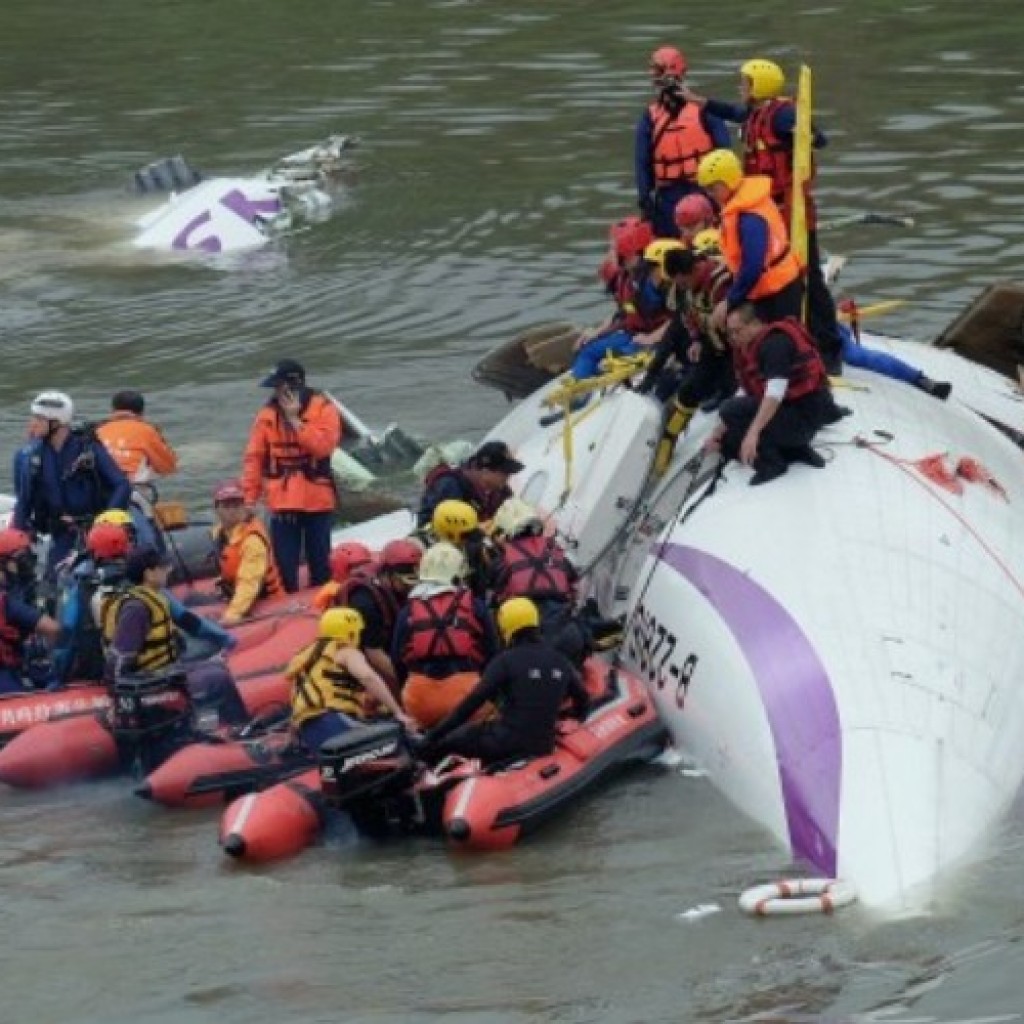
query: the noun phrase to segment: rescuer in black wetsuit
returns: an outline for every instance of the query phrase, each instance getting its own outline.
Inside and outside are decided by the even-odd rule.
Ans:
[[[567,695],[572,700],[574,717],[584,718],[590,708],[589,697],[577,672],[567,658],[541,639],[539,611],[528,598],[513,598],[502,605],[497,614],[498,627],[509,648],[493,660],[477,685],[450,714],[424,736],[424,752],[431,757],[452,753],[479,758],[486,763],[545,755],[552,751],[560,708]],[[466,724],[472,715],[489,700],[497,707],[497,717],[483,722]]]

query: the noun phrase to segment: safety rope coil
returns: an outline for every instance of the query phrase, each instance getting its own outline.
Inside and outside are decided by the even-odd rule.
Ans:
[[[851,884],[839,879],[815,878],[802,878],[785,880],[752,887],[743,892],[739,898],[739,906],[742,911],[753,916],[780,916],[819,913],[828,914],[855,901],[857,893]]]

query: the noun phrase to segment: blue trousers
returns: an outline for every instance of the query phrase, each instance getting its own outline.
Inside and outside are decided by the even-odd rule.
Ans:
[[[333,511],[318,512],[286,512],[273,514],[270,523],[271,538],[276,562],[286,591],[293,592],[299,589],[298,576],[303,553],[309,569],[309,586],[318,586],[330,581],[330,565],[331,531],[333,523]]]
[[[600,375],[600,362],[609,354],[620,356],[634,354],[640,350],[640,346],[635,343],[631,334],[623,329],[601,335],[587,342],[576,354],[570,372],[578,381]]]
[[[299,728],[299,738],[308,751],[316,753],[326,741],[344,733],[351,729],[355,723],[348,716],[336,711],[328,711],[306,722]]]
[[[921,370],[886,352],[866,347],[857,342],[849,325],[841,324],[839,330],[842,343],[842,358],[847,365],[872,371],[906,383],[916,384],[924,374]]]
[[[10,669],[0,669],[0,694],[26,693],[26,689],[23,685],[19,676]]]

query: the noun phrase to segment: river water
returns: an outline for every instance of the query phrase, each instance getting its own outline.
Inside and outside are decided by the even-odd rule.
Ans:
[[[607,223],[631,209],[631,129],[645,100],[647,54],[670,39],[686,49],[697,88],[732,97],[737,63],[756,53],[815,67],[818,116],[831,137],[819,185],[826,217],[872,210],[913,215],[915,229],[849,228],[828,234],[827,247],[853,257],[841,285],[861,301],[907,300],[878,326],[928,340],[989,280],[1015,276],[1023,255],[1024,15],[1019,0],[717,2],[713,7],[575,0],[370,2],[156,0],[149,2],[8,4],[0,79],[0,334],[6,366],[0,381],[0,461],[6,465],[24,427],[27,399],[44,386],[71,390],[85,415],[100,415],[112,390],[138,386],[184,458],[178,495],[201,501],[212,480],[233,472],[260,395],[255,382],[279,356],[292,355],[375,426],[395,421],[424,440],[479,436],[502,413],[502,398],[469,382],[469,367],[492,346],[540,319],[597,320],[604,308],[593,278]],[[429,842],[377,850],[340,838],[274,871],[237,871],[222,862],[210,813],[159,814],[116,782],[43,796],[0,793],[1,1024],[287,1022],[1010,1021],[1024,1016],[1024,889],[1020,814],[996,837],[982,864],[959,878],[929,916],[880,923],[854,907],[833,919],[750,922],[735,909],[740,889],[786,871],[785,857],[700,780],[653,768],[623,780],[520,849],[490,858],[453,857]],[[253,170],[335,131],[364,139],[335,217],[267,253],[229,266],[159,264],[123,244],[140,206],[122,188],[130,170],[178,151],[208,172]],[[721,910],[696,920],[679,915],[703,903]]]

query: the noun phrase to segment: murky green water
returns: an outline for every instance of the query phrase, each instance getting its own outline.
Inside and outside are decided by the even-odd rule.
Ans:
[[[86,415],[100,415],[112,390],[139,386],[184,457],[178,493],[198,501],[212,480],[233,472],[260,395],[255,382],[278,356],[292,355],[375,426],[394,420],[424,439],[479,435],[501,413],[501,399],[469,382],[468,369],[490,347],[540,319],[596,320],[604,310],[594,278],[606,224],[631,209],[632,124],[645,100],[647,54],[666,39],[686,49],[698,88],[730,96],[737,63],[757,52],[815,66],[819,116],[832,137],[819,178],[826,217],[873,210],[914,215],[913,231],[852,227],[827,236],[828,247],[853,256],[842,285],[863,303],[899,297],[909,303],[879,326],[929,339],[989,280],[1020,275],[1024,229],[1024,10],[1018,1],[720,3],[712,6],[592,2],[177,2],[7,5],[0,77],[0,333],[6,364],[0,380],[0,462],[9,463],[33,392],[48,385],[71,390]],[[650,771],[620,784],[520,850],[488,860],[449,856],[428,843],[383,851],[337,843],[273,872],[235,872],[222,865],[210,814],[160,815],[112,784],[43,797],[0,794],[2,1023],[247,1021],[1016,1021],[1023,1014],[1021,829],[1014,823],[930,919],[878,925],[854,910],[836,919],[756,924],[740,918],[733,898],[747,883],[785,870],[781,854],[698,781]],[[361,135],[354,180],[333,219],[231,269],[157,264],[125,244],[141,205],[122,189],[130,170],[179,150],[205,171],[246,172],[334,131]],[[710,901],[723,912],[689,924],[676,915]]]

